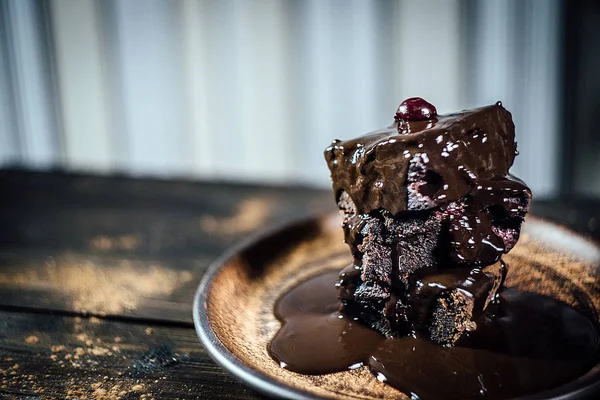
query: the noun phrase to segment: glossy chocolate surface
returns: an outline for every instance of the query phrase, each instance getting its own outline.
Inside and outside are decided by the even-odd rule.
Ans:
[[[514,127],[510,113],[498,104],[448,115],[437,115],[428,120],[410,121],[396,121],[392,126],[352,140],[342,141],[336,140],[324,152],[331,174],[336,200],[344,190],[354,201],[359,214],[367,213],[380,209],[386,210],[395,215],[402,211],[413,209],[409,200],[409,185],[419,184],[417,179],[411,179],[411,175],[418,175],[421,171],[427,175],[425,180],[428,184],[415,188],[417,192],[428,198],[429,202],[417,204],[419,208],[436,206],[440,204],[459,199],[467,195],[483,181],[492,181],[506,176],[516,154]]]
[[[488,307],[498,302],[499,290],[502,285],[507,273],[507,265],[502,261],[484,268],[466,268],[423,270],[418,271],[410,276],[406,296],[415,332],[421,332],[431,320],[431,311],[437,298],[445,292],[456,290],[462,292],[468,297],[473,299],[472,315],[469,319],[475,320],[482,315]],[[476,324],[471,328],[476,330]]]
[[[390,340],[338,311],[339,303],[334,285],[338,277],[338,272],[328,272],[306,280],[283,295],[275,305],[275,314],[283,325],[270,344],[269,353],[284,368],[304,374],[324,374],[367,366],[379,381],[388,383],[415,399],[507,399],[538,392],[562,385],[584,374],[598,359],[599,337],[595,326],[584,316],[573,309],[548,297],[509,290],[501,294],[500,304],[494,307],[495,318],[490,318],[491,309],[477,318],[478,329],[463,336],[455,347],[439,346],[428,340],[412,337]],[[446,277],[438,277],[442,286],[456,281]],[[431,276],[428,283],[433,283],[438,279]]]

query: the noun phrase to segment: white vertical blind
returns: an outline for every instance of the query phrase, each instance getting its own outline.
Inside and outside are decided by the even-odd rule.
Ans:
[[[10,164],[17,163],[21,161],[20,147],[18,141],[18,132],[16,127],[15,114],[15,109],[16,105],[13,96],[12,86],[13,80],[11,76],[12,69],[8,46],[12,42],[9,36],[10,30],[10,21],[7,8],[9,4],[6,0],[5,2],[0,2],[0,98],[0,163],[5,165]]]
[[[117,128],[126,158],[119,163],[127,170],[135,174],[153,174],[157,175],[184,174],[193,163],[193,154],[190,144],[190,133],[186,123],[183,73],[180,22],[178,8],[182,3],[172,3],[167,0],[130,0],[114,2],[113,15],[117,39],[113,46],[115,66],[119,72],[116,85],[118,89],[114,95],[120,97],[123,109]]]
[[[56,163],[58,159],[54,114],[50,90],[51,86],[50,77],[47,73],[47,55],[44,48],[43,31],[40,20],[41,16],[35,0],[7,0],[0,5],[3,9],[3,19],[0,23],[4,25],[5,43],[5,65],[7,72],[4,76],[6,80],[2,85],[3,97],[12,94],[12,98],[2,100],[8,107],[3,107],[7,121],[1,127],[15,131],[3,132],[0,136],[7,138],[13,135],[13,149],[7,151],[11,158],[16,157],[26,164],[38,167],[45,167]],[[15,154],[14,148],[18,148],[18,155]],[[6,103],[12,103],[9,107]]]
[[[191,166],[189,166],[191,173],[206,177],[211,177],[216,173],[214,151],[215,144],[209,119],[216,115],[209,110],[212,103],[209,93],[210,82],[204,77],[209,76],[209,52],[215,41],[209,41],[209,31],[211,11],[210,3],[196,0],[184,0],[180,8],[182,27],[183,65],[184,69],[183,76],[187,86],[184,96],[185,105],[191,137],[190,145],[193,153]]]
[[[248,175],[279,180],[289,178],[290,166],[287,162],[287,154],[291,147],[287,146],[288,140],[293,138],[287,126],[288,102],[289,68],[286,56],[286,45],[289,41],[285,27],[284,12],[285,3],[268,1],[248,2],[238,2],[234,4],[234,28],[237,36],[238,70],[240,85],[237,89],[238,97],[238,108],[229,110],[229,116],[224,123],[233,118],[239,118],[242,125],[240,142],[243,152],[243,167]]]
[[[75,169],[109,171],[114,167],[114,129],[109,100],[105,46],[104,39],[100,30],[99,14],[96,2],[73,0],[55,0],[51,3],[52,29],[58,83],[58,96],[61,106],[62,134],[64,138],[66,167]]]
[[[242,86],[238,28],[235,23],[239,16],[233,11],[237,3],[233,0],[224,0],[217,2],[201,2],[201,6],[192,7],[183,5],[186,13],[184,33],[188,33],[185,39],[187,46],[196,46],[195,53],[188,53],[187,76],[188,90],[195,87],[204,92],[195,92],[188,103],[187,111],[192,121],[193,129],[204,129],[203,133],[193,130],[195,158],[204,157],[200,162],[195,164],[199,174],[218,178],[245,177],[243,149],[241,143],[241,134],[244,129],[240,113],[242,106],[238,89]]]
[[[329,176],[323,161],[323,149],[336,137],[348,137],[352,135],[348,130],[353,130],[353,125],[358,125],[351,95],[347,92],[355,87],[352,72],[354,66],[351,60],[351,54],[354,50],[352,39],[352,3],[348,3],[346,8],[339,2],[326,2],[309,0],[305,20],[298,21],[303,25],[302,33],[306,35],[305,59],[300,61],[307,66],[304,83],[306,107],[302,116],[306,122],[303,126],[304,132],[297,132],[305,141],[298,156],[302,158],[301,168],[302,178],[308,181],[319,176]],[[360,131],[360,127],[354,126],[354,131]]]
[[[397,9],[397,20],[394,40],[397,44],[396,59],[398,85],[397,90],[399,101],[405,98],[419,96],[431,101],[436,107],[439,112],[452,112],[463,107],[461,89],[464,85],[460,80],[460,69],[465,60],[461,59],[460,44],[460,24],[465,22],[460,20],[460,0],[423,0],[403,2]]]
[[[467,2],[456,0],[391,1],[333,0],[282,1],[272,0],[105,0],[50,0],[50,14],[43,14],[43,3],[30,0],[8,0],[1,3],[0,78],[0,144],[0,161],[5,164],[19,162],[29,165],[57,164],[71,169],[162,176],[192,176],[223,179],[328,184],[328,173],[321,153],[333,138],[350,138],[390,123],[398,103],[408,96],[423,96],[445,112],[502,100],[515,117],[521,154],[515,168],[537,194],[553,194],[557,186],[555,166],[558,119],[530,115],[558,113],[557,74],[559,0],[519,0]],[[52,34],[45,37],[40,21],[50,25]]]
[[[523,56],[525,63],[521,88],[523,97],[519,110],[519,121],[518,136],[521,153],[525,156],[516,158],[515,169],[518,174],[527,175],[532,171],[541,171],[534,176],[536,193],[541,196],[552,195],[557,192],[556,181],[559,165],[558,159],[561,152],[559,145],[560,114],[559,89],[556,84],[560,79],[560,56],[556,43],[560,42],[561,33],[559,23],[560,3],[551,1],[546,4],[539,2],[525,2],[525,17],[528,22],[525,27]],[[538,156],[531,157],[532,153]]]
[[[468,105],[488,104],[501,100],[506,108],[512,113],[516,128],[519,156],[516,160],[512,171],[526,181],[532,188],[536,197],[552,196],[557,193],[559,118],[559,86],[559,51],[560,31],[559,27],[560,1],[522,0],[508,0],[502,1],[486,0],[476,3],[475,14],[475,45],[470,56],[475,61],[474,76],[466,82],[473,94]]]

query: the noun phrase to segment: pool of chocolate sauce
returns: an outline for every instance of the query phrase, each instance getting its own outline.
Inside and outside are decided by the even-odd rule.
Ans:
[[[477,398],[506,399],[539,392],[559,386],[584,374],[598,361],[600,341],[598,330],[590,320],[574,309],[548,297],[535,294],[506,289],[502,293],[499,305],[477,319],[477,329],[464,335],[454,347],[443,347],[424,339],[410,337],[398,339],[388,339],[340,312],[335,284],[338,279],[338,271],[332,271],[310,278],[290,290],[278,299],[274,312],[283,325],[269,344],[269,353],[282,367],[303,374],[326,374],[367,366],[377,379],[393,386],[414,399],[473,399]]]

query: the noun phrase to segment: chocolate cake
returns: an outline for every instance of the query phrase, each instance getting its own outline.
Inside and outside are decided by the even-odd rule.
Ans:
[[[388,337],[423,335],[439,344],[452,345],[466,331],[477,329],[474,320],[493,302],[505,276],[506,268],[500,257],[517,243],[522,221],[529,208],[531,192],[523,182],[508,173],[517,153],[511,114],[500,104],[439,116],[434,106],[419,98],[413,98],[401,103],[392,126],[346,142],[335,140],[325,153],[342,219],[342,227],[354,261],[341,272],[337,285],[344,313],[354,316]]]
[[[302,374],[319,375],[348,371],[329,380],[329,388],[336,394],[365,397],[361,368],[367,368],[378,381],[390,384],[411,399],[491,399],[524,398],[534,394],[551,395],[546,390],[570,383],[555,394],[572,393],[574,380],[593,383],[585,373],[598,363],[600,344],[596,321],[556,299],[539,294],[502,287],[508,267],[501,258],[517,244],[523,219],[528,211],[532,193],[523,182],[508,174],[517,151],[511,114],[498,104],[448,115],[438,115],[434,106],[417,97],[401,103],[392,126],[353,140],[335,142],[324,152],[330,169],[346,241],[352,253],[352,262],[339,273],[328,268],[286,290],[277,300],[272,311],[281,324],[267,350],[279,367]],[[513,270],[524,267],[562,282],[556,286],[566,290],[562,275],[543,271],[542,265],[523,263],[512,265]],[[321,389],[326,378],[307,381]],[[540,277],[525,278],[522,269],[519,274],[531,286]],[[378,391],[374,397],[387,397]],[[578,290],[576,303],[582,297]]]

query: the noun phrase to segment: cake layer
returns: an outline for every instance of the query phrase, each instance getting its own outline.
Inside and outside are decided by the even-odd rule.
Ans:
[[[344,141],[336,140],[324,152],[331,174],[336,202],[343,191],[352,199],[359,214],[364,214],[383,209],[395,215],[406,210],[419,210],[433,208],[447,202],[457,200],[467,195],[482,181],[505,177],[516,156],[516,144],[514,140],[514,126],[510,113],[498,104],[448,115],[438,115],[423,121],[397,121],[387,129],[380,130],[352,140]]]
[[[503,260],[481,269],[461,268],[453,269],[423,270],[413,274],[410,278],[407,296],[411,314],[411,320],[415,331],[427,335],[430,339],[439,344],[454,344],[465,331],[471,331],[476,329],[475,321],[496,299],[507,272],[507,268]]]
[[[473,321],[487,306],[497,291],[504,275],[501,268],[501,256],[512,248],[519,238],[520,228],[530,203],[530,190],[517,178],[506,178],[483,182],[486,186],[478,185],[471,194],[433,209],[401,212],[395,216],[384,210],[359,215],[352,200],[345,192],[341,192],[339,204],[345,237],[353,256],[353,263],[342,271],[338,288],[345,312],[355,316],[371,327],[388,336],[403,336],[416,332],[423,334],[439,344],[453,344],[465,330],[474,329]]]
[[[448,345],[454,344],[465,331],[476,329],[475,320],[494,302],[506,274],[506,265],[500,261],[482,269],[476,268],[423,269],[412,275],[406,285],[392,286],[386,290],[374,280],[362,280],[361,268],[352,264],[340,272],[338,284],[338,293],[341,300],[344,313],[358,318],[364,323],[388,337],[402,337],[414,334],[426,337],[439,344]]]
[[[388,128],[348,141],[336,140],[325,152],[342,221],[345,239],[352,253],[354,262],[341,272],[337,288],[344,312],[353,316],[387,336],[400,337],[412,334],[424,335],[439,344],[453,345],[466,330],[475,329],[475,320],[495,298],[506,272],[501,256],[511,250],[518,241],[521,225],[530,205],[531,192],[523,182],[508,173],[517,153],[511,114],[499,104],[448,115],[437,115],[435,107],[418,97],[404,100],[398,109],[395,123]]]
[[[531,200],[531,191],[523,182],[516,178],[510,176],[505,178],[486,181],[482,179],[471,195],[440,207],[439,212],[446,223],[443,233],[445,237],[440,239],[441,242],[450,244],[446,254],[450,257],[448,262],[462,265],[483,266],[493,263],[499,260],[501,256],[511,250],[517,242],[520,234],[521,225],[529,209]]]
[[[495,263],[517,243],[522,222],[529,209],[531,194],[529,189],[517,178],[505,178],[492,181],[482,181],[485,186],[480,185],[473,190],[471,195],[430,210],[403,212],[395,216],[386,211],[377,211],[366,214],[359,214],[357,208],[345,191],[341,193],[338,205],[341,211],[345,240],[351,250],[355,264],[363,267],[364,279],[369,281],[373,275],[389,285],[393,270],[395,279],[405,282],[409,275],[422,268],[439,265],[480,267]]]

